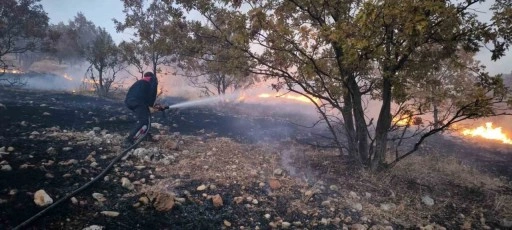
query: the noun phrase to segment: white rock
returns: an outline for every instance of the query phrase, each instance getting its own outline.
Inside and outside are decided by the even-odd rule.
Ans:
[[[207,186],[205,185],[201,185],[197,187],[197,191],[203,191],[207,189]]]
[[[121,180],[122,185],[125,189],[126,188],[130,190],[133,190],[134,188],[134,186],[128,178],[124,177]]]
[[[275,174],[273,175],[282,175],[283,174],[283,170],[279,168],[277,169],[275,169],[273,173]]]
[[[11,171],[12,169],[12,167],[10,165],[6,164],[7,165],[2,165],[0,169],[2,171]]]
[[[119,216],[119,212],[111,211],[102,211],[101,214],[103,214],[103,215],[111,217],[115,217]]]
[[[53,199],[43,190],[42,189],[37,191],[36,192],[34,195],[34,202],[39,206],[43,207],[49,205],[53,203]]]
[[[429,206],[433,206],[434,204],[434,200],[430,197],[427,195],[426,195],[422,197],[422,201],[425,205]]]
[[[89,226],[85,228],[81,229],[84,230],[102,230],[105,228],[102,226],[94,225],[90,225],[92,226]]]
[[[69,151],[73,149],[72,147],[64,147],[61,149],[65,152]]]
[[[0,103],[0,108],[5,109],[7,109],[7,107],[3,104]]]
[[[106,201],[106,199],[103,194],[99,193],[93,193],[92,195],[95,200],[96,198],[96,200],[101,202]]]
[[[352,206],[352,208],[358,211],[362,211],[363,208],[361,203],[353,203]]]
[[[76,205],[77,203],[78,205],[78,201],[76,197],[73,197],[70,199],[72,203]]]
[[[282,221],[281,226],[283,229],[288,229],[291,225],[291,223],[287,222],[283,222]]]
[[[266,214],[263,216],[267,219],[270,219],[271,215],[270,214]]]
[[[10,146],[7,148],[7,152],[13,152],[14,151],[14,147]]]

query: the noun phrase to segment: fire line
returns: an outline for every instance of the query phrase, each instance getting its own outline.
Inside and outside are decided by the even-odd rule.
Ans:
[[[512,139],[509,138],[506,134],[502,132],[502,128],[500,127],[493,128],[492,126],[492,122],[487,122],[486,124],[485,122],[485,127],[483,126],[478,127],[474,129],[464,129],[461,133],[465,136],[477,137],[475,136],[481,137],[486,139],[497,140],[498,140],[505,144],[512,144]]]

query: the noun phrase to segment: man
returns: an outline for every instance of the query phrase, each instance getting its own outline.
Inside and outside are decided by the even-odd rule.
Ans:
[[[128,147],[134,144],[134,138],[137,133],[143,128],[142,132],[146,132],[149,128],[150,124],[148,123],[150,114],[150,107],[152,107],[151,110],[164,110],[161,106],[155,103],[156,97],[157,95],[158,81],[155,75],[151,72],[146,72],[143,76],[143,78],[135,82],[129,89],[125,99],[125,104],[129,109],[133,111],[137,119],[135,126],[123,143],[123,147]]]

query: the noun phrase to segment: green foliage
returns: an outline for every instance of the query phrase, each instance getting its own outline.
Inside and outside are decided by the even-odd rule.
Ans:
[[[41,5],[38,4],[39,0],[23,0],[19,1],[13,0],[2,0],[0,3],[0,68],[3,69],[7,68],[7,65],[2,58],[7,54],[17,54],[29,51],[34,51],[41,48],[41,43],[46,36],[48,24],[48,18]]]
[[[484,1],[439,1],[435,0],[413,1],[388,0],[352,1],[326,0],[306,0],[226,1],[185,0],[174,2],[188,11],[199,12],[207,23],[195,22],[193,27],[215,29],[216,36],[223,38],[232,48],[240,51],[254,63],[250,72],[277,80],[276,89],[284,89],[309,95],[322,100],[317,107],[334,136],[339,149],[345,149],[362,164],[378,170],[388,163],[384,161],[390,140],[409,138],[404,130],[396,139],[397,123],[393,116],[419,117],[405,128],[415,125],[418,142],[412,149],[396,154],[397,161],[417,150],[422,141],[429,136],[447,128],[452,124],[467,119],[501,114],[498,106],[508,100],[508,93],[499,76],[491,76],[473,60],[473,54],[479,50],[484,42],[493,44],[493,59],[501,57],[511,42],[511,1],[499,0],[493,5],[493,18],[491,23],[479,21],[476,14],[470,9]],[[364,109],[365,101],[369,98],[380,101],[377,114]],[[226,55],[238,56],[239,52],[227,52]]]

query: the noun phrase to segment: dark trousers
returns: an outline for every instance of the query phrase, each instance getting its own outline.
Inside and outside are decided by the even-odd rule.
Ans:
[[[134,141],[134,137],[141,128],[145,125],[146,125],[146,131],[150,130],[149,129],[149,118],[150,114],[149,107],[144,105],[140,105],[133,108],[134,109],[130,108],[133,112],[136,117],[137,121],[134,127],[130,133],[126,140],[132,142]]]

